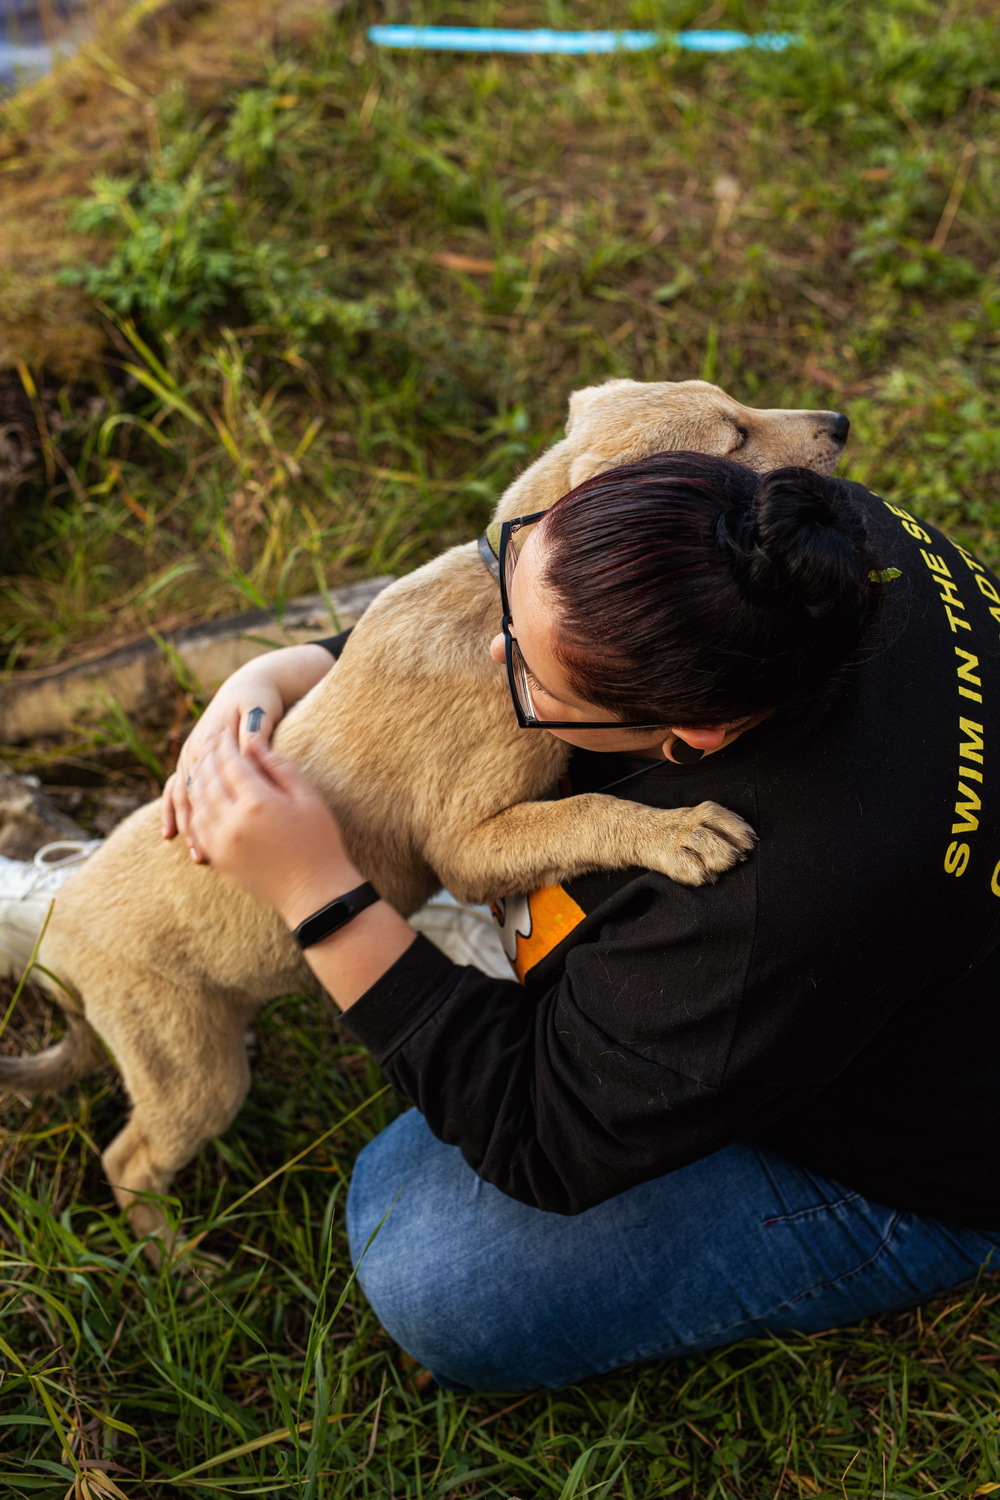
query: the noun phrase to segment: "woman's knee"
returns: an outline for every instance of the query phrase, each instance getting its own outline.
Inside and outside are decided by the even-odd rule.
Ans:
[[[434,1184],[440,1175],[440,1166],[435,1160],[439,1152],[449,1150],[436,1141],[416,1109],[401,1115],[365,1147],[358,1156],[351,1179],[347,1203],[347,1228],[352,1260],[356,1266],[363,1260],[367,1268],[377,1260],[382,1260],[403,1234],[422,1243],[430,1229],[423,1221],[436,1213]]]
[[[398,1118],[359,1154],[347,1200],[347,1225],[350,1250],[360,1284],[383,1325],[409,1350],[422,1327],[435,1319],[447,1301],[448,1257],[445,1248],[448,1227],[454,1228],[456,1211],[461,1201],[475,1194],[476,1179],[456,1150],[437,1141],[415,1109]],[[399,1329],[406,1328],[407,1336],[401,1338]]]
[[[540,1383],[510,1364],[514,1346],[524,1347],[515,1333],[517,1284],[523,1284],[523,1267],[516,1272],[508,1257],[496,1251],[504,1237],[502,1219],[531,1213],[476,1177],[456,1149],[437,1142],[416,1110],[401,1117],[360,1153],[352,1180],[347,1203],[348,1237],[359,1283],[383,1326],[396,1342],[447,1385],[503,1389]]]

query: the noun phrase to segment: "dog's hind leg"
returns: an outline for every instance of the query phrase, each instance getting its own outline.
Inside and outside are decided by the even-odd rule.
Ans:
[[[121,1047],[121,1038],[108,1036],[133,1106],[129,1121],[104,1152],[102,1162],[116,1199],[138,1237],[152,1236],[145,1250],[155,1265],[172,1246],[166,1218],[158,1198],[167,1192],[176,1172],[189,1162],[208,1141],[228,1128],[247,1094],[250,1076],[244,1037],[246,1014],[218,1008],[201,996],[197,1005],[172,1003],[172,1036],[152,1037],[156,1027],[149,1027],[142,1046]]]

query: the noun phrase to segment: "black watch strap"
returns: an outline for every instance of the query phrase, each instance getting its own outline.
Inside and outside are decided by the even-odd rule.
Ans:
[[[368,881],[316,911],[293,929],[292,935],[303,950],[325,939],[343,927],[362,911],[379,900],[379,894]]]

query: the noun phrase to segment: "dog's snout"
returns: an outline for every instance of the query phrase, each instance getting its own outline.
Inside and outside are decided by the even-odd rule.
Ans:
[[[829,428],[830,434],[834,440],[841,444],[846,443],[850,428],[850,421],[846,416],[840,413],[833,413]]]

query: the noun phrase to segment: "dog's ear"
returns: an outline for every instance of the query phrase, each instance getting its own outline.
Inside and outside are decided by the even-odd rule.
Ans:
[[[571,394],[568,405],[569,410],[565,430],[566,435],[570,436],[576,423],[594,407],[600,405],[613,392],[620,390],[624,387],[638,387],[641,383],[625,378],[613,378],[600,384],[581,389]]]

